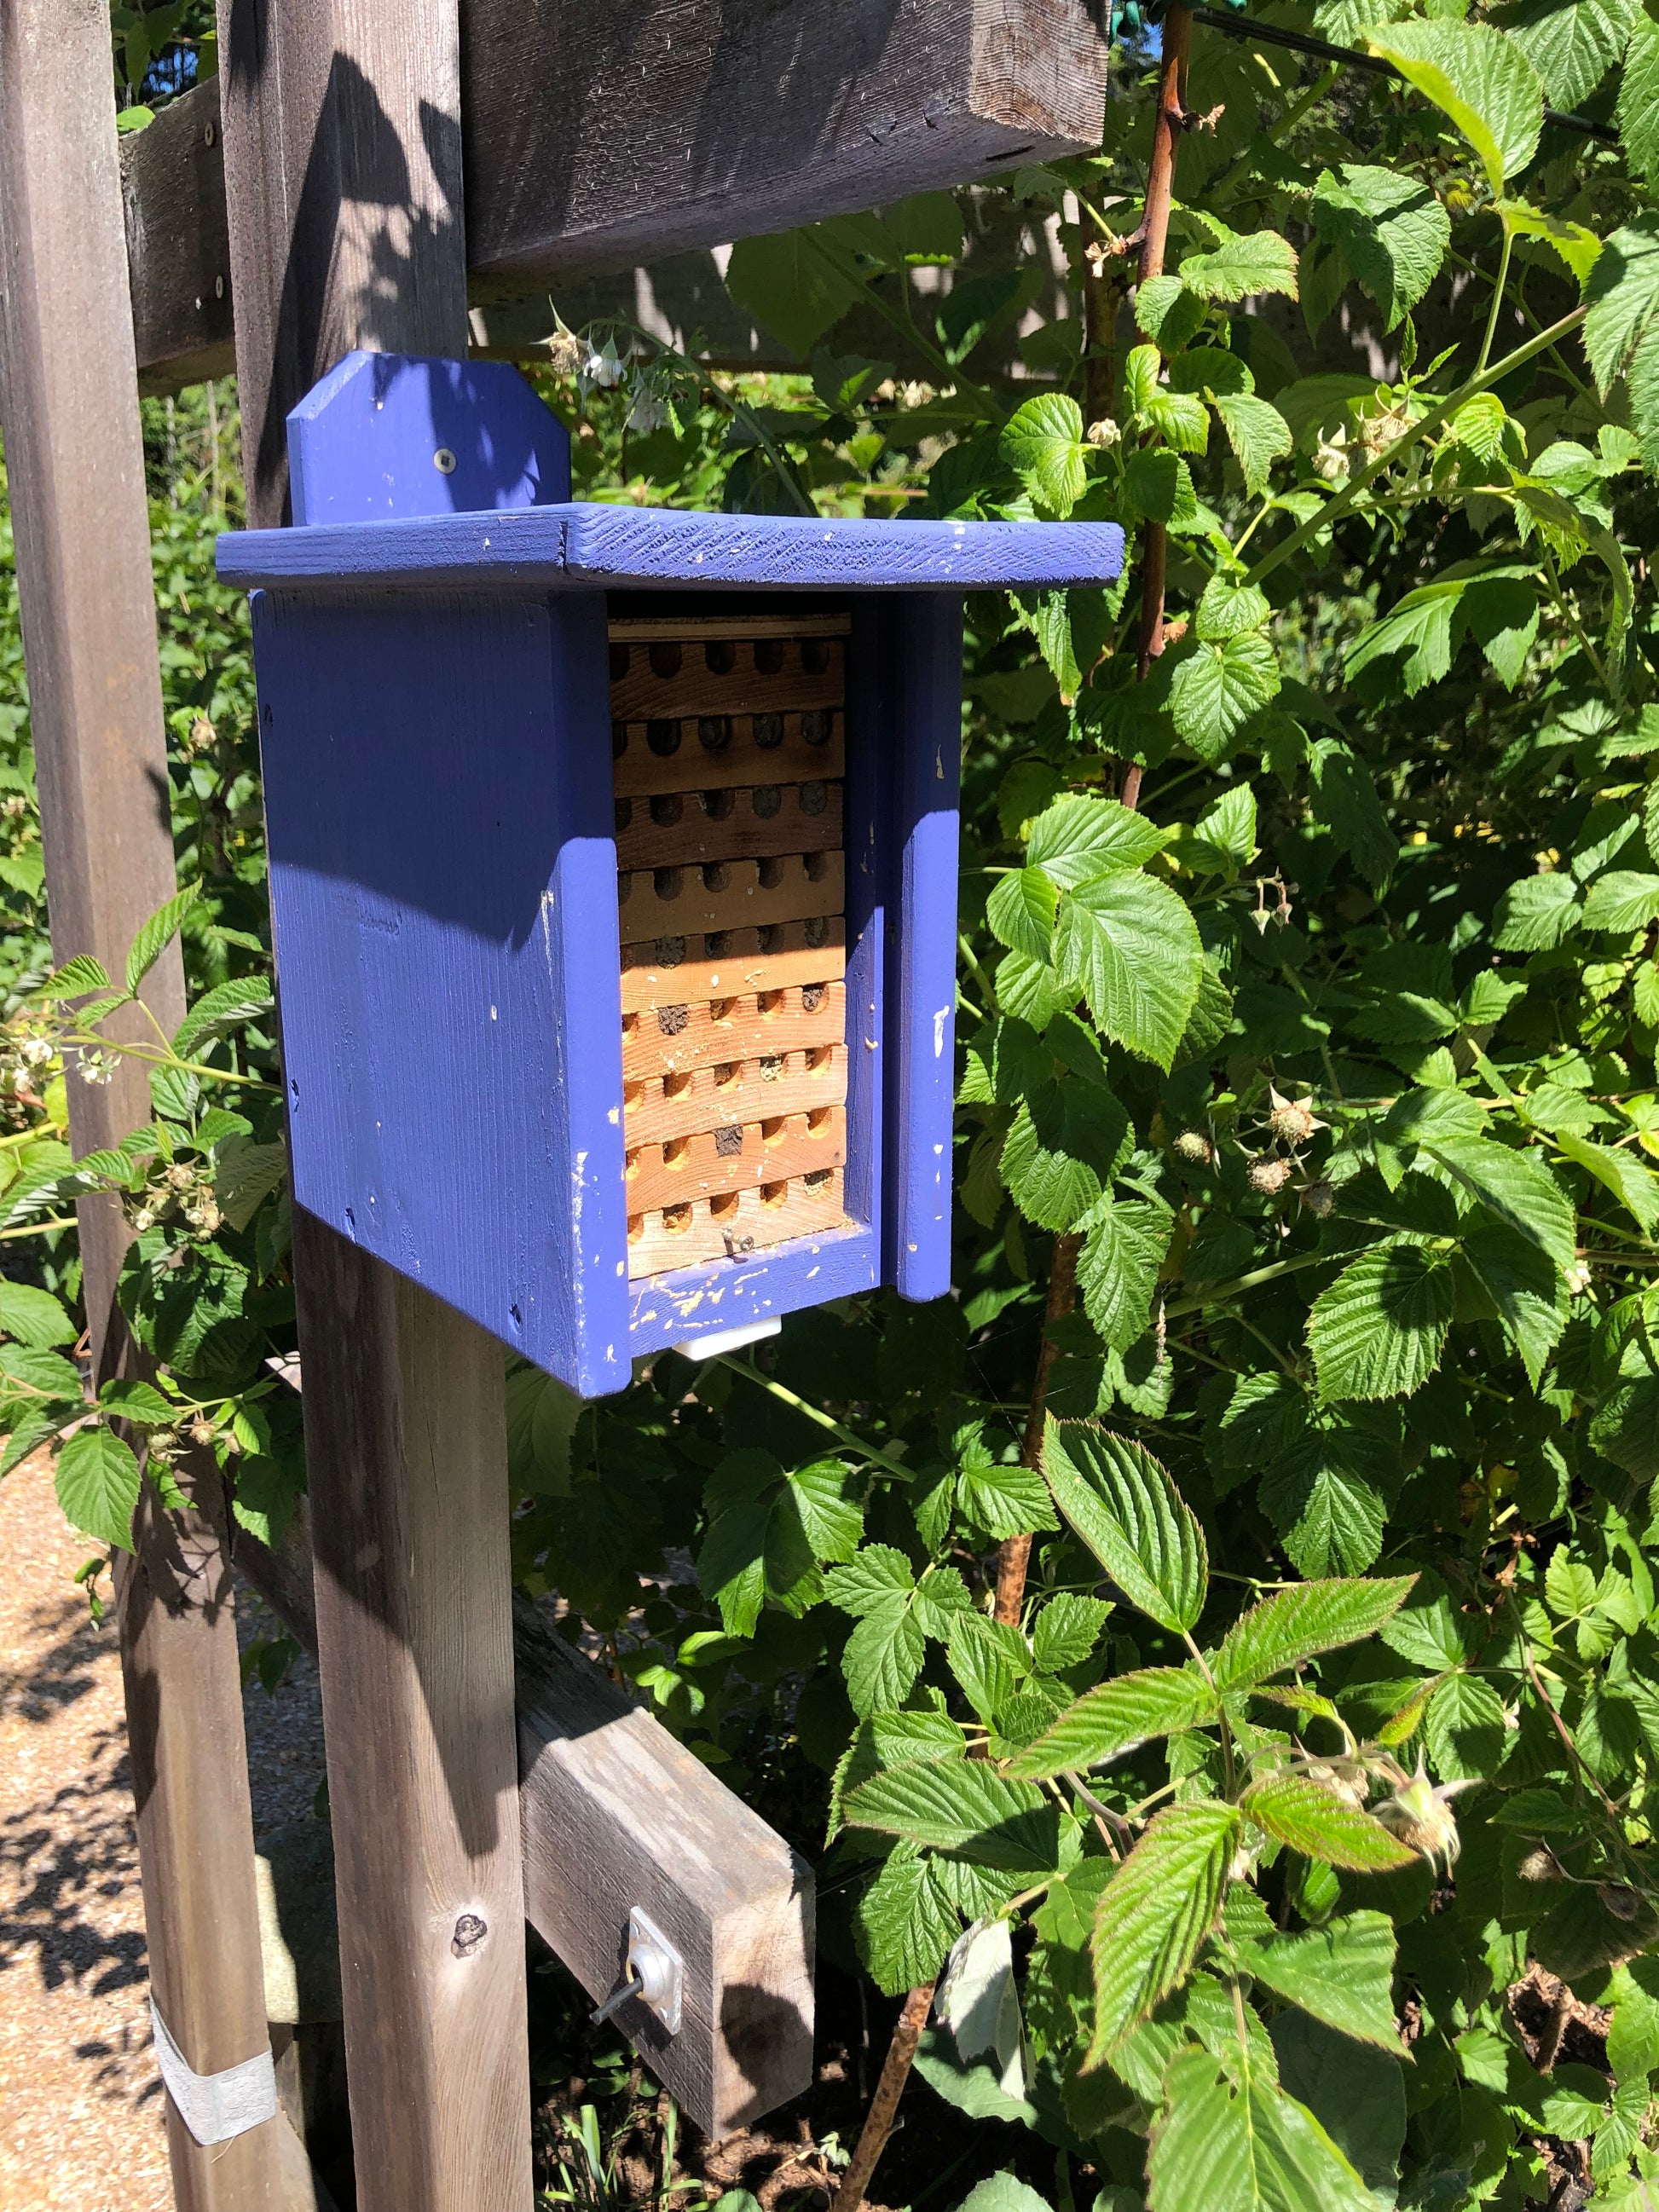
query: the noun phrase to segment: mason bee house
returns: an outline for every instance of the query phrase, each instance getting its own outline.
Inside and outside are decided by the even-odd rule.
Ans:
[[[251,588],[295,1199],[587,1396],[623,1387],[637,1355],[758,1333],[788,1310],[887,1284],[919,1300],[948,1289],[963,598],[969,589],[1106,583],[1121,565],[1115,525],[857,520],[701,514],[569,501],[566,434],[516,373],[503,367],[353,355],[289,418],[296,528],[222,538],[220,574]]]

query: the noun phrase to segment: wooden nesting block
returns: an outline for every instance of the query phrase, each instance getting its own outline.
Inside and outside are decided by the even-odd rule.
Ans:
[[[631,723],[612,720],[613,787],[620,797],[842,777],[845,769],[844,719],[839,708],[824,708],[805,713],[661,718]]]
[[[624,943],[622,948],[622,1006],[624,1015],[695,1000],[839,981],[845,975],[845,922],[837,915],[773,926]]]
[[[787,855],[763,860],[742,860],[618,873],[620,933],[624,940],[712,932],[842,914],[845,898],[843,855],[838,851]]]
[[[616,838],[619,868],[629,871],[840,849],[843,846],[842,787],[839,782],[814,780],[798,784],[775,783],[686,793],[658,793],[647,800],[620,797],[616,801]]]
[[[844,984],[816,982],[758,994],[664,1004],[641,1012],[623,1015],[623,1059],[624,1080],[629,1081],[845,1041],[846,998]]]
[[[514,1633],[526,1915],[597,2003],[622,1982],[629,1913],[641,1908],[677,1949],[684,1965],[682,2027],[674,2036],[638,1998],[628,2000],[616,2019],[651,2071],[707,2135],[717,2138],[761,2117],[811,2083],[814,2022],[815,1885],[810,1867],[702,1762],[520,1602]]]
[[[842,704],[845,690],[844,650],[842,638],[785,637],[738,641],[701,638],[629,642],[612,626],[611,708],[614,719],[633,722],[668,716],[794,713]],[[623,654],[627,658],[620,673],[615,672]]]
[[[732,1124],[659,1146],[644,1146],[629,1154],[626,1172],[628,1213],[654,1212],[718,1193],[796,1178],[846,1164],[846,1115],[840,1105],[823,1108],[812,1115],[792,1114],[757,1125]]]
[[[843,1043],[833,1043],[812,1049],[743,1060],[624,1085],[623,1130],[627,1150],[736,1125],[747,1125],[846,1103],[848,1052]]]
[[[830,1232],[847,1225],[842,1200],[842,1172],[836,1168],[793,1180],[745,1188],[629,1218],[629,1273],[635,1279],[725,1257],[738,1257],[801,1237]]]

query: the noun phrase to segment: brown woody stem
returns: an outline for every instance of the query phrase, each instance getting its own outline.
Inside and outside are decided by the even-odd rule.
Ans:
[[[1022,1465],[1036,1472],[1042,1470],[1047,1391],[1056,1349],[1048,1325],[1070,1314],[1075,1308],[1078,1261],[1082,1242],[1081,1235],[1066,1231],[1055,1237],[1045,1309],[1044,1324],[1023,1442]],[[1029,1532],[1006,1538],[999,1547],[994,1619],[1000,1623],[1018,1626],[1033,1536]]]
[[[835,2203],[836,2212],[860,2212],[876,2166],[890,2136],[897,2109],[930,2009],[936,1984],[933,1979],[911,1990],[905,1998],[854,2155],[839,2184]]]

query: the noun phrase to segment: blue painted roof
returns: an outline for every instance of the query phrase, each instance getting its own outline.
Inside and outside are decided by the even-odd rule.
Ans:
[[[222,580],[247,587],[338,584],[379,586],[549,590],[614,586],[749,586],[818,591],[894,588],[954,590],[1009,586],[1103,584],[1116,579],[1123,563],[1124,534],[1117,524],[1023,521],[902,521],[738,515],[576,502],[565,504],[228,534],[218,539],[217,568]]]

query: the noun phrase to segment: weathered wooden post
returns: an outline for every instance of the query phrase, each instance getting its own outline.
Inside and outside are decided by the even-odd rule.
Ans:
[[[176,890],[131,307],[116,151],[107,12],[100,0],[14,0],[0,11],[0,389],[55,957],[92,953],[118,974],[138,925]],[[153,2001],[174,2047],[167,2121],[176,2201],[182,2212],[252,2212],[313,2204],[307,2160],[276,2107],[264,2009],[240,1680],[222,1493],[210,1461],[186,1471],[197,1510],[165,1515],[147,1492],[136,1521],[137,1557],[118,1559],[116,1575]],[[128,1231],[113,1199],[84,1198],[78,1206],[87,1310],[100,1376],[129,1369],[134,1351],[112,1297]],[[70,1082],[71,1132],[77,1153],[114,1143],[150,1115],[144,1071],[127,1062],[107,1089]],[[143,996],[169,1032],[185,1013],[182,967],[176,946],[149,973]],[[236,2111],[216,2112],[231,2069],[238,2069]]]
[[[526,2212],[531,2199],[529,2082],[513,1682],[503,1387],[500,1349],[473,1324],[311,1217],[296,1211],[295,1250],[353,2135],[362,2212]],[[276,525],[286,516],[285,414],[319,374],[354,345],[464,353],[467,338],[459,147],[459,35],[454,0],[412,0],[392,9],[366,0],[219,0],[222,100],[238,367],[250,519]]]

